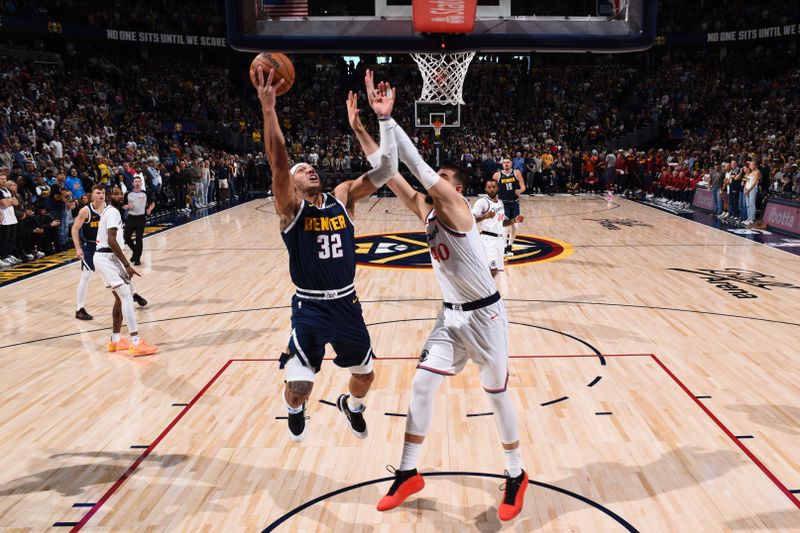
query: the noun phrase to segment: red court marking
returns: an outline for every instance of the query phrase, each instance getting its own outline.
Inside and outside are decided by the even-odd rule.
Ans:
[[[381,198],[382,197],[379,197],[368,210],[368,212],[371,212],[374,207],[380,202]]]
[[[79,531],[88,521],[134,472],[142,462],[155,448],[200,398],[214,383],[230,365],[232,361],[228,360],[220,369],[209,381],[195,396],[188,405],[184,408],[149,446],[142,453],[132,464],[70,531],[75,532]]]
[[[143,461],[208,390],[227,369],[234,362],[277,362],[278,358],[237,358],[228,360],[196,395],[186,407],[178,414],[149,446],[132,464],[70,531],[70,533],[79,532],[91,518],[134,472]],[[689,389],[660,359],[653,354],[602,354],[606,358],[629,357],[651,357],[662,369],[694,402],[748,457],[789,499],[796,506],[800,509],[800,500],[786,488],[784,484],[715,416]],[[577,354],[575,355],[527,355],[509,356],[514,359],[586,358],[598,358],[597,354]],[[386,357],[378,360],[416,360],[418,357]]]
[[[800,501],[740,440],[736,438],[734,434],[699,400],[695,396],[681,380],[662,362],[654,354],[650,354],[652,358],[675,382],[716,424],[753,462],[757,466],[761,469],[768,478],[800,509]]]

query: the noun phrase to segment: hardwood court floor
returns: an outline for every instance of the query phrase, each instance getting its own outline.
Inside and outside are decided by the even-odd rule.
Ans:
[[[287,341],[291,293],[285,253],[270,202],[255,201],[147,238],[139,290],[151,303],[138,313],[144,338],[163,347],[160,354],[145,359],[106,353],[111,297],[94,277],[87,306],[96,320],[82,323],[73,318],[78,266],[67,266],[0,289],[0,530],[13,531],[85,530],[90,531],[348,531],[640,531],[645,532],[800,531],[800,289],[800,267],[795,256],[627,201],[584,197],[539,197],[522,201],[523,234],[568,243],[561,258],[511,267],[497,280],[509,310],[512,396],[520,412],[524,461],[533,481],[520,518],[502,525],[496,517],[503,462],[489,406],[473,367],[445,383],[437,399],[435,421],[420,462],[428,487],[396,511],[380,514],[373,507],[389,486],[385,464],[398,464],[406,409],[415,360],[439,307],[440,294],[430,270],[359,268],[356,283],[377,355],[375,384],[368,400],[369,439],[360,442],[347,431],[342,414],[319,400],[333,401],[345,389],[347,376],[329,363],[322,369],[309,405],[309,432],[301,445],[287,439],[276,357]],[[359,205],[356,222],[359,235],[420,231],[422,226],[393,199],[369,199]]]

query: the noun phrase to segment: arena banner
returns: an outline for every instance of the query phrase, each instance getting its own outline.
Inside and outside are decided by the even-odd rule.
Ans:
[[[698,187],[695,191],[692,202],[692,208],[695,208],[706,211],[713,211],[714,207],[713,194],[711,190],[704,188]]]
[[[763,219],[769,229],[796,236],[800,236],[800,203],[793,202],[775,199],[770,199],[768,202],[764,212]]]
[[[0,31],[4,31],[31,34],[48,34],[52,36],[61,36],[79,39],[94,40],[105,40],[125,42],[150,43],[173,45],[208,47],[227,47],[227,41],[225,37],[159,33],[110,29],[48,20],[2,15],[0,19]]]
[[[794,37],[800,35],[800,23],[793,23],[741,30],[722,31],[699,33],[666,35],[658,38],[656,43],[674,46],[712,44],[722,44],[751,41],[755,40]]]

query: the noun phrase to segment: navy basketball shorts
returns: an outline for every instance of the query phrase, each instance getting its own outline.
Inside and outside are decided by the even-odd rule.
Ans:
[[[518,201],[504,201],[504,207],[505,215],[506,219],[512,220],[520,215],[520,207]]]
[[[288,345],[290,359],[296,357],[302,365],[316,373],[320,370],[325,352],[325,346],[330,343],[336,356],[333,361],[337,366],[350,369],[353,373],[364,374],[371,372],[372,352],[371,340],[363,318],[362,310],[356,293],[333,300],[320,300],[299,298],[296,294],[292,299],[291,332]]]
[[[81,247],[85,258],[81,262],[81,270],[87,270],[95,271],[94,261],[94,257],[96,249],[96,243],[90,242],[86,242],[88,243],[83,243]]]

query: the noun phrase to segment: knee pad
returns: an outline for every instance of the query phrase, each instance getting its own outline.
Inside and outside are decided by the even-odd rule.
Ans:
[[[285,374],[285,381],[289,382],[292,381],[304,381],[313,382],[315,377],[315,372],[313,368],[307,367],[302,364],[297,356],[291,356],[286,362],[284,366]]]
[[[497,393],[490,393],[489,397],[493,410],[498,433],[503,444],[510,444],[519,440],[519,434],[517,416],[516,411],[509,395],[508,391]]]
[[[434,398],[439,386],[445,378],[443,375],[437,374],[424,370],[418,370],[413,380],[411,398],[409,405],[406,426],[406,432],[418,436],[425,436],[429,428],[433,416]]]

